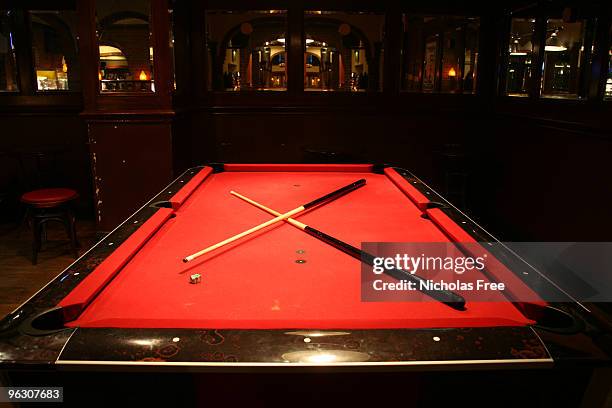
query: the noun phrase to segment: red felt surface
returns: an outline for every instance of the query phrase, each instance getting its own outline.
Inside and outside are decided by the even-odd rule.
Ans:
[[[323,329],[364,328],[464,327],[529,324],[529,320],[510,304],[499,302],[469,304],[466,311],[457,311],[435,301],[413,302],[360,302],[360,262],[285,223],[277,224],[187,264],[180,262],[183,257],[265,221],[271,216],[229,194],[232,189],[282,213],[362,177],[368,179],[365,186],[321,207],[300,215],[297,219],[358,247],[364,241],[444,242],[449,238],[435,223],[420,216],[422,212],[386,175],[349,172],[278,171],[258,172],[251,168],[249,172],[230,171],[208,176],[176,211],[176,217],[168,219],[71,325],[87,327],[248,328],[318,328]],[[188,284],[189,274],[202,274],[201,284]]]
[[[371,164],[224,164],[224,170],[232,172],[248,172],[252,171],[257,172],[340,172],[370,172],[373,167]]]
[[[430,199],[424,195],[393,169],[391,168],[386,168],[384,172],[390,180],[396,185],[398,189],[405,193],[408,198],[415,203],[418,208],[424,210],[430,201]]]
[[[149,239],[171,216],[173,212],[171,209],[161,208],[151,217],[125,241],[102,262],[99,266],[58,304],[71,312],[71,314],[81,310],[95,298],[99,291],[115,277],[129,261]],[[114,243],[107,238],[99,244],[102,245],[113,245]]]
[[[212,172],[213,169],[209,167],[206,167],[202,169],[186,183],[185,183],[184,187],[174,194],[170,200],[172,208],[176,209],[180,207],[185,201],[199,186]]]

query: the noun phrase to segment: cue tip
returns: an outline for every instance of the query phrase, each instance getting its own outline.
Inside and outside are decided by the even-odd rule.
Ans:
[[[190,260],[186,257],[187,258],[183,258],[182,261],[184,263],[190,262],[188,261]]]
[[[466,311],[467,309],[465,305],[465,302],[448,302],[447,305],[456,310],[461,311]]]

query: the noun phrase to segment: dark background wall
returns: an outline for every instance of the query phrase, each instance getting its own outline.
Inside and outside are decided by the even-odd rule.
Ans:
[[[1,190],[5,195],[5,201],[0,203],[0,219],[4,221],[14,221],[20,212],[17,201],[20,194],[39,185],[43,186],[66,187],[73,188],[80,192],[81,198],[78,202],[78,212],[81,217],[92,218],[93,200],[90,160],[85,123],[75,111],[65,113],[40,113],[0,114],[0,182]],[[43,153],[45,157],[36,159],[39,153]]]
[[[304,108],[293,112],[283,112],[273,108],[242,110],[238,109],[206,108],[183,116],[174,122],[174,132],[186,136],[182,156],[189,155],[175,170],[212,161],[231,162],[285,162],[348,161],[384,162],[406,167],[444,194],[446,187],[445,172],[449,167],[444,155],[450,144],[466,156],[463,166],[468,176],[466,203],[455,202],[498,237],[509,240],[609,240],[612,223],[610,212],[612,201],[611,167],[609,157],[612,147],[610,132],[602,126],[596,127],[584,119],[566,124],[577,115],[566,114],[563,120],[530,113],[509,112],[508,106],[460,108],[429,107],[425,105],[396,112],[387,112],[374,109],[354,112]],[[19,151],[58,150],[52,163],[42,163],[50,184],[59,184],[75,188],[81,193],[79,208],[81,217],[93,218],[93,182],[85,121],[75,113],[5,115],[1,117],[3,132],[0,142],[2,151]],[[0,181],[13,197],[26,186],[24,176],[29,178],[34,170],[35,160],[26,153],[23,158],[25,169],[21,169],[15,156],[5,157],[0,161]],[[17,208],[10,199],[2,218],[9,219]],[[146,129],[133,137],[148,135]],[[127,157],[131,154],[124,151],[117,157]]]
[[[609,157],[612,147],[612,140],[607,136],[585,128],[568,129],[557,121],[543,123],[528,117],[512,116],[483,109],[466,115],[464,111],[439,113],[435,111],[418,115],[401,113],[329,114],[309,113],[271,114],[267,112],[249,114],[211,113],[197,116],[194,129],[206,129],[194,136],[194,162],[218,161],[227,162],[282,162],[341,161],[389,163],[407,168],[448,197],[452,195],[447,182],[447,173],[456,170],[449,154],[461,154],[459,166],[467,176],[465,201],[449,199],[500,239],[511,240],[587,241],[611,239],[612,172]]]
[[[96,97],[94,52],[81,44],[85,108],[77,103],[69,106],[60,100],[46,97],[43,104],[37,96],[19,98],[0,95],[0,151],[9,152],[0,160],[0,185],[8,194],[1,213],[4,220],[18,218],[17,196],[26,189],[13,150],[38,150],[41,146],[59,148],[56,172],[48,173],[51,183],[74,187],[81,192],[80,217],[95,219],[94,188],[102,186],[116,210],[110,226],[131,213],[160,187],[187,167],[212,161],[233,162],[367,162],[388,163],[408,168],[447,197],[499,238],[509,240],[609,240],[612,222],[609,212],[612,199],[611,167],[608,158],[612,142],[612,126],[608,120],[612,102],[545,100],[497,96],[496,88],[500,66],[498,38],[506,36],[502,25],[505,7],[493,10],[473,6],[465,12],[481,14],[480,83],[478,95],[399,93],[399,77],[385,76],[385,92],[359,95],[282,93],[266,94],[224,94],[205,90],[207,63],[203,51],[203,7],[177,1],[185,8],[177,11],[179,24],[175,24],[176,91],[171,102],[140,104],[140,100],[124,102],[120,97]],[[96,156],[122,183],[104,186],[114,178],[106,177],[103,183],[93,182],[91,137],[108,142]],[[449,173],[465,174],[464,195],[459,195],[449,187]],[[132,191],[123,182],[136,183],[147,183],[138,196],[122,202],[122,191]],[[96,31],[92,22],[80,18],[81,42],[85,31]],[[392,48],[386,47],[385,61],[392,59]],[[164,72],[156,69],[156,80],[164,80]],[[448,5],[441,5],[439,12],[450,13]],[[168,13],[161,1],[155,9]],[[114,124],[124,127],[121,132],[114,132]],[[131,165],[122,172],[122,160]],[[156,123],[152,129],[141,123]]]
[[[612,168],[609,157],[612,150],[612,133],[609,122],[603,120],[604,113],[593,107],[583,107],[584,115],[577,109],[544,106],[546,113],[536,114],[531,106],[531,112],[517,113],[513,107],[498,106],[494,116],[482,119],[486,130],[473,149],[479,157],[480,165],[472,190],[473,213],[490,225],[492,230],[505,239],[541,241],[609,241],[612,237]],[[595,124],[589,119],[599,116],[603,119]]]

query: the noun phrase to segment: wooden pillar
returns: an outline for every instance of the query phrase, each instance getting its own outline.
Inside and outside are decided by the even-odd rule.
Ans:
[[[400,88],[401,50],[401,37],[403,32],[402,17],[402,12],[398,9],[392,9],[386,13],[385,19],[385,27],[386,31],[384,49],[384,58],[385,58],[383,71],[383,91],[389,94],[397,94]]]
[[[303,61],[305,49],[303,30],[304,18],[304,11],[302,7],[291,7],[288,11],[288,34],[286,38],[289,42],[286,61],[287,67],[287,84],[288,94],[295,95],[303,91],[304,86],[305,68]]]
[[[171,24],[167,0],[150,0],[150,15],[149,24],[152,35],[150,44],[153,48],[153,73],[155,92],[110,93],[100,93],[98,75],[99,48],[96,33],[96,4],[93,0],[76,2],[79,21],[79,45],[83,80],[84,110],[82,115],[87,125],[94,185],[97,230],[109,231],[134,212],[173,178],[176,168],[174,153],[179,138],[173,135],[174,112],[172,108],[173,76],[170,36]]]

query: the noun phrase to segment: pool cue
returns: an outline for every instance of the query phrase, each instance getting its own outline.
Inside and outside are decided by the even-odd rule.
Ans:
[[[223,246],[271,225],[281,221],[301,212],[325,202],[334,200],[345,194],[366,184],[366,179],[361,179],[352,183],[298,207],[284,214],[280,214],[275,218],[222,241],[197,252],[182,259],[185,263]]]
[[[314,237],[370,265],[374,263],[374,256],[351,245],[318,230],[310,226],[291,218],[286,218],[284,220]],[[461,296],[451,291],[443,290],[418,290],[437,300],[457,310],[465,310],[465,299]],[[399,269],[385,269],[385,273],[400,281],[404,279],[414,282],[418,285],[420,281],[424,281],[424,279],[418,275],[409,273]],[[281,214],[238,193],[232,191],[231,194],[277,217]]]

